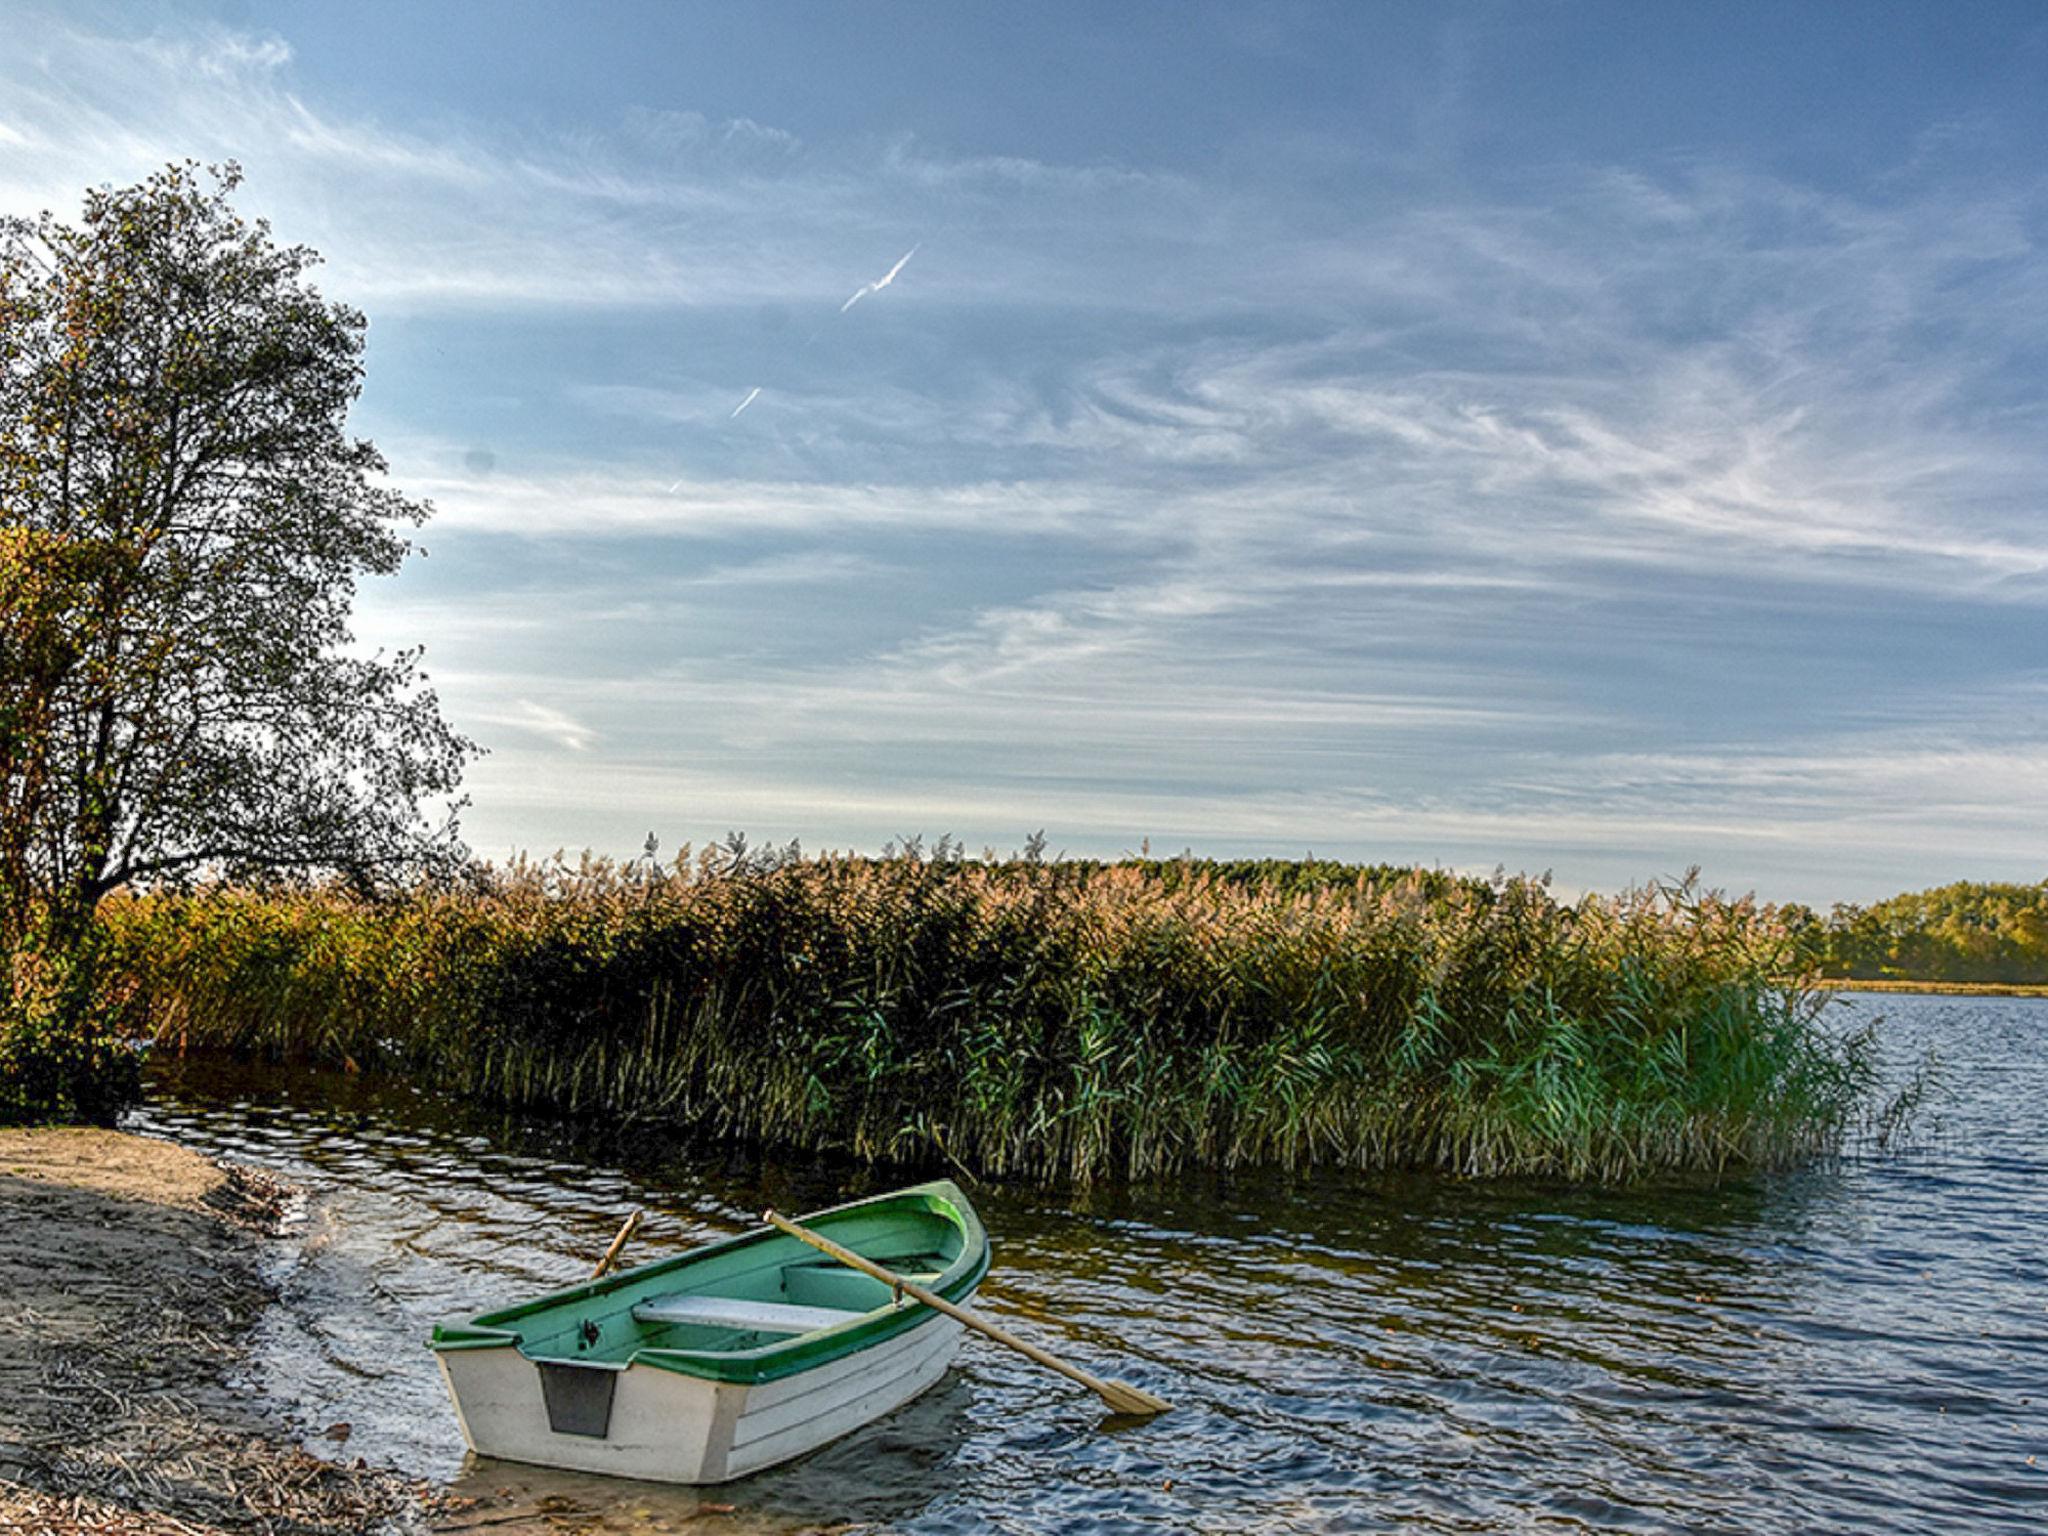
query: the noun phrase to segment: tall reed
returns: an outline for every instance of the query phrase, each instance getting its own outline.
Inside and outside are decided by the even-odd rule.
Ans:
[[[1771,913],[1682,884],[1566,903],[1529,879],[1482,882],[1380,869],[1281,881],[1194,864],[973,863],[914,850],[891,858],[755,859],[718,852],[673,866],[529,863],[481,873],[471,885],[371,902],[338,889],[147,895],[112,903],[105,923],[161,1044],[396,1068],[466,1096],[578,1114],[678,1123],[772,1144],[1053,1181],[1152,1177],[1194,1167],[1350,1165],[1618,1179],[1656,1170],[1779,1164],[1827,1149],[1856,1113],[1870,1082],[1864,1049],[1819,1026],[1820,997],[1784,980],[1792,951]]]

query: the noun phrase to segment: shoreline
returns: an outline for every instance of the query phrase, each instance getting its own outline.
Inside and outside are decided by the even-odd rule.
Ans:
[[[1827,991],[1955,996],[2008,997],[2048,997],[2048,984],[2016,983],[1915,981],[1887,979],[1875,980],[1832,979],[1820,981],[1819,986]]]
[[[460,1529],[467,1502],[398,1472],[313,1455],[233,1377],[248,1356],[248,1335],[275,1298],[258,1269],[264,1238],[276,1232],[288,1189],[262,1170],[224,1165],[170,1142],[95,1127],[0,1129],[0,1531],[214,1536],[285,1528],[311,1536]]]

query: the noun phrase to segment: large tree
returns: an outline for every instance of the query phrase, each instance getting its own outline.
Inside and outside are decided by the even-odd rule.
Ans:
[[[352,649],[349,611],[359,577],[395,571],[428,507],[383,484],[384,460],[346,427],[363,379],[364,317],[322,297],[305,278],[316,257],[233,213],[238,170],[171,166],[136,187],[87,193],[82,221],[0,219],[0,960],[28,949],[59,955],[85,942],[99,899],[126,883],[330,870],[372,882],[456,853],[452,820],[432,821],[425,809],[452,792],[471,747],[444,723],[412,652],[369,656]]]

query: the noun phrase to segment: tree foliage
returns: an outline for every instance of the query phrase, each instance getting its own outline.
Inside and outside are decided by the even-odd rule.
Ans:
[[[200,873],[236,878],[321,870],[368,882],[457,853],[452,819],[434,826],[422,808],[454,790],[470,746],[444,723],[413,652],[368,656],[351,651],[350,608],[359,578],[395,571],[428,507],[381,483],[385,461],[346,425],[363,380],[364,316],[321,297],[305,276],[317,258],[232,211],[238,170],[172,166],[134,187],[88,192],[82,221],[0,219],[0,957],[79,951],[100,898],[124,884],[173,882]]]
[[[1838,979],[2023,984],[2048,984],[2048,880],[2037,884],[1962,882],[1893,897],[1867,906],[1837,904],[1825,919],[1801,907],[1783,910],[1823,976]]]

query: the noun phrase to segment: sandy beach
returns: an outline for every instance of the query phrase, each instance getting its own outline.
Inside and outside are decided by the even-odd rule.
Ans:
[[[0,1130],[0,1532],[206,1533],[285,1530],[308,1533],[411,1532],[466,1523],[427,1486],[389,1472],[309,1454],[231,1385],[245,1334],[269,1300],[258,1267],[262,1234],[275,1228],[286,1191],[256,1170],[222,1167],[186,1148],[105,1129]]]

